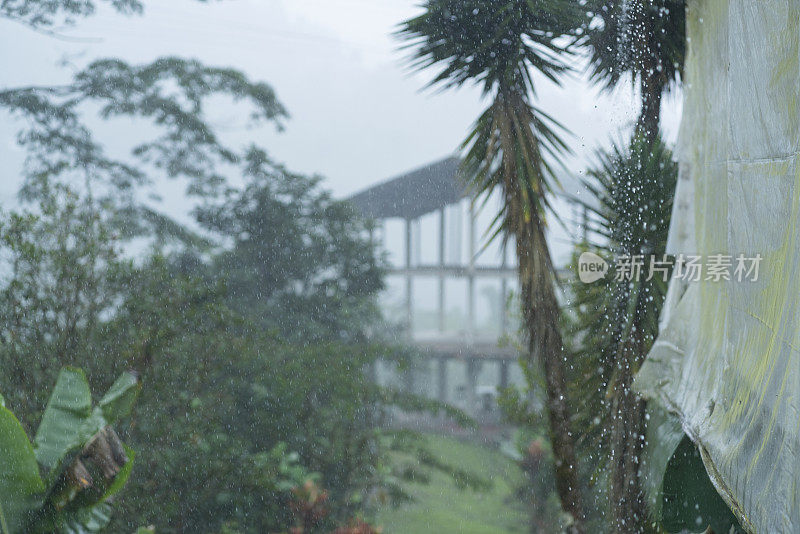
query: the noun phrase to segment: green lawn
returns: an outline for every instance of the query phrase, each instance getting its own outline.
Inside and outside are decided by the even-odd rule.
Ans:
[[[524,511],[512,495],[513,488],[520,475],[515,464],[496,450],[487,447],[465,443],[452,438],[429,435],[428,440],[431,451],[449,463],[471,471],[491,481],[492,489],[484,492],[467,489],[459,489],[448,475],[434,472],[428,484],[408,483],[406,488],[416,501],[396,508],[388,507],[379,511],[376,524],[383,526],[384,534],[417,534],[426,533],[447,534],[451,533],[468,534],[498,534],[526,532]]]

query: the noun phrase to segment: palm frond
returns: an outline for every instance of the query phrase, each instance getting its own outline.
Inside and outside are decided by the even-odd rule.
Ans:
[[[629,487],[631,465],[636,463],[636,450],[644,419],[644,404],[631,390],[631,381],[658,334],[658,323],[668,284],[660,275],[649,278],[646,264],[639,279],[616,278],[616,259],[638,255],[653,256],[660,260],[664,256],[677,174],[677,165],[665,145],[659,139],[651,146],[642,137],[635,137],[628,148],[614,144],[609,151],[599,153],[596,167],[590,171],[587,186],[594,195],[594,213],[593,234],[598,236],[594,242],[581,244],[574,254],[590,251],[606,259],[612,266],[608,275],[594,284],[575,283],[569,289],[571,307],[566,319],[566,330],[574,362],[573,397],[576,401],[577,426],[586,430],[580,445],[594,461],[595,471],[605,471],[613,482],[610,500],[613,507],[622,499],[627,507],[642,506],[644,501],[630,496],[622,487]],[[614,491],[621,491],[625,496],[616,495]],[[625,513],[632,517],[629,507]]]
[[[530,351],[522,367],[529,369],[541,362],[544,373],[553,453],[556,458],[556,488],[563,507],[575,520],[574,531],[582,532],[583,515],[573,436],[570,426],[570,410],[567,402],[561,333],[558,328],[559,306],[555,290],[556,279],[545,235],[545,214],[556,180],[551,161],[556,159],[568,148],[560,135],[558,123],[532,106],[530,101],[534,91],[532,72],[536,71],[557,83],[560,75],[568,69],[564,59],[569,52],[569,40],[559,38],[573,35],[583,23],[583,8],[573,0],[427,0],[423,5],[425,13],[404,23],[396,34],[412,47],[411,66],[417,69],[440,68],[429,85],[449,88],[471,82],[481,85],[485,94],[492,94],[492,102],[480,116],[461,147],[465,154],[463,168],[473,195],[487,199],[492,192],[499,192],[503,198],[493,224],[493,236],[515,236],[523,311]]]
[[[485,93],[492,91],[498,83],[514,80],[524,86],[523,93],[534,90],[529,69],[534,69],[558,84],[560,74],[569,69],[563,58],[571,53],[568,40],[559,40],[559,36],[572,36],[581,26],[585,15],[578,3],[567,0],[428,0],[422,5],[424,13],[401,24],[395,35],[405,42],[401,49],[412,50],[409,60],[413,69],[426,70],[436,65],[440,69],[431,81],[429,86],[457,87],[469,81],[481,84]]]
[[[593,0],[587,4],[594,16],[578,42],[590,49],[589,67],[590,79],[608,90],[613,88],[627,75],[634,84],[645,74],[644,69],[655,68],[660,74],[661,85],[667,90],[672,89],[681,78],[686,50],[685,31],[685,0],[636,0],[632,1],[614,0]]]

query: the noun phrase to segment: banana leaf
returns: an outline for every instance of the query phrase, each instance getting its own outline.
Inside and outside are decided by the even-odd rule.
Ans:
[[[33,448],[25,433],[24,429],[14,415],[4,407],[0,407],[0,534],[16,534],[29,519],[29,512],[40,504],[40,497],[45,488],[40,475]]]

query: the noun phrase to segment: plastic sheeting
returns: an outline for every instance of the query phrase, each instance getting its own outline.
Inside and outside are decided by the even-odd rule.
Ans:
[[[687,32],[689,48],[685,70],[684,108],[678,148],[681,170],[668,247],[672,254],[749,256],[761,255],[758,280],[702,281],[687,284],[673,279],[661,334],[636,379],[638,391],[677,414],[685,432],[696,442],[714,484],[748,531],[761,533],[800,532],[800,248],[800,134],[798,110],[800,92],[800,0],[688,0]]]

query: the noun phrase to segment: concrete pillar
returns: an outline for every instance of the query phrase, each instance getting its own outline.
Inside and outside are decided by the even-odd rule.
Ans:
[[[506,333],[508,329],[508,322],[506,300],[508,292],[508,282],[505,275],[501,275],[501,286],[500,311],[499,309],[500,317],[500,334],[502,335]],[[502,255],[501,268],[505,268],[507,265],[507,256],[506,241],[504,240],[502,247]]]
[[[408,327],[408,333],[409,339],[413,339],[413,307],[412,303],[413,295],[413,280],[411,272],[412,238],[412,219],[408,218],[405,222],[405,256],[406,278],[406,294],[405,298],[406,312],[406,319]]]
[[[438,329],[442,334],[445,330],[445,276],[443,271],[445,264],[445,246],[446,242],[445,237],[445,224],[446,220],[445,215],[445,209],[441,208],[439,211],[440,222],[439,229],[439,266],[442,270],[439,275],[438,286]]]
[[[415,393],[415,369],[413,365],[410,365],[405,369],[403,378],[404,384],[404,388],[407,393]]]
[[[447,379],[447,367],[448,359],[445,355],[438,358],[437,379],[437,392],[438,400],[444,403],[448,402]]]
[[[467,305],[468,309],[467,318],[467,340],[473,340],[475,331],[475,267],[476,245],[475,210],[474,203],[470,202],[469,207],[469,213],[468,252],[469,256],[468,260],[467,285],[468,301]]]
[[[466,361],[467,394],[467,413],[474,415],[478,412],[478,405],[476,392],[478,380],[478,376],[481,367],[481,363],[476,357],[469,357]]]
[[[499,389],[504,389],[508,387],[509,383],[509,361],[505,359],[498,360],[500,368],[499,385]]]

